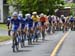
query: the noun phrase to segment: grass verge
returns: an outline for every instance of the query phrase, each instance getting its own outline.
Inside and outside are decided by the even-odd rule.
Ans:
[[[3,42],[11,39],[11,37],[7,36],[0,36],[0,42]]]
[[[0,29],[3,30],[7,30],[7,28],[6,24],[0,24]]]

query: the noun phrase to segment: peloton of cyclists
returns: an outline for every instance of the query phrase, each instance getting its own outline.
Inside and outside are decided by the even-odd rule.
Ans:
[[[20,43],[21,43],[21,47],[24,47],[25,45],[24,46],[25,42],[24,44],[25,40],[28,40],[28,44],[30,45],[34,43],[35,39],[37,43],[38,37],[38,33],[37,35],[38,30],[39,30],[42,36],[42,40],[45,40],[46,29],[48,28],[49,33],[48,31],[49,35],[51,31],[54,33],[55,33],[55,30],[60,30],[62,27],[64,32],[67,27],[67,22],[71,23],[70,24],[70,27],[73,27],[74,23],[72,22],[75,22],[75,20],[72,16],[68,19],[66,19],[64,15],[61,15],[61,17],[58,17],[54,15],[50,15],[48,16],[43,13],[42,12],[39,16],[37,13],[38,12],[33,12],[32,15],[30,13],[26,14],[25,13],[25,18],[23,18],[23,14],[19,14],[16,12],[13,13],[11,19],[9,16],[8,19],[7,24],[8,22],[7,26],[9,26],[8,29],[12,31],[12,43],[13,51],[15,51],[15,46],[16,46]],[[18,40],[16,40],[17,37]],[[32,41],[33,39],[33,43]]]

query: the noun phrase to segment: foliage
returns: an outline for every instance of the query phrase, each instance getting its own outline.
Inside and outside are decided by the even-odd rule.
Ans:
[[[65,7],[71,7],[71,13],[69,14],[74,15],[75,15],[75,11],[74,13],[75,9],[75,3],[68,3],[63,6]]]
[[[51,14],[53,14],[55,9],[56,9],[60,6],[55,6],[61,4],[62,4],[63,6],[64,2],[63,0],[7,0],[7,2],[10,6],[11,5],[18,7],[17,10],[19,8],[20,11],[21,9],[24,14],[26,13],[30,13],[34,11],[37,11],[39,13],[43,13],[41,12],[48,14],[46,13]]]

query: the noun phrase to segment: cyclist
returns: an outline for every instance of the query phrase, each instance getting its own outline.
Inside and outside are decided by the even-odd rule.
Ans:
[[[69,19],[71,30],[73,29],[74,22],[75,20],[73,16],[72,15]]]
[[[51,15],[49,15],[48,18],[49,23],[51,24],[52,20]]]
[[[43,16],[45,15],[42,13],[41,12],[40,17],[41,26],[44,26],[45,23],[47,18]]]
[[[66,20],[64,15],[61,15],[62,25],[63,29],[63,33],[65,31],[66,27]]]
[[[32,44],[32,40],[33,30],[33,19],[31,18],[31,14],[26,14],[25,20],[26,19],[27,28],[28,34],[27,32],[28,39],[28,43],[29,45]]]
[[[13,41],[12,39],[13,43],[13,52],[15,52],[15,46],[17,51],[18,51],[18,45],[17,36],[17,32],[20,31],[20,24],[21,26],[20,21],[18,18],[18,16],[17,12],[15,12],[11,15],[13,16],[11,20],[10,26],[12,29],[12,35],[13,39],[12,37]]]
[[[32,15],[33,13],[32,18],[34,23],[34,27],[36,27],[38,25],[39,17],[37,14],[37,12],[33,12]]]
[[[11,16],[8,16],[7,21],[8,33],[9,37],[10,35],[11,30],[9,28],[10,26]]]
[[[52,33],[55,33],[56,25],[56,16],[54,15],[51,16],[52,20]]]
[[[33,26],[33,19],[31,18],[31,14],[26,14],[26,19],[25,17],[26,21],[26,25],[27,24],[29,29],[31,29]]]
[[[45,23],[47,19],[42,12],[40,15],[40,21],[42,28],[41,27],[42,33],[42,38],[43,36],[42,40],[45,40]]]
[[[36,38],[37,41],[37,37],[38,38],[36,33],[37,31],[38,26],[37,28],[39,21],[39,15],[38,17],[37,12],[33,12],[32,15],[32,17],[34,25],[34,38],[33,43]]]
[[[27,33],[25,32],[25,26],[26,26],[26,19],[24,19],[22,14],[18,14],[18,17],[20,20],[21,21],[21,31],[20,31],[20,37],[19,37],[21,39],[21,47],[24,47],[24,41],[26,39],[26,34],[25,33]],[[21,38],[20,37],[21,37]]]
[[[8,29],[9,29],[11,18],[9,15],[7,19],[7,23]]]
[[[52,20],[51,15],[49,15],[48,18],[49,26],[49,28],[48,32],[50,33],[51,32]]]
[[[56,29],[59,30],[60,30],[60,26],[59,21],[60,23],[59,19],[60,18],[56,16],[56,21],[57,21],[56,25]]]

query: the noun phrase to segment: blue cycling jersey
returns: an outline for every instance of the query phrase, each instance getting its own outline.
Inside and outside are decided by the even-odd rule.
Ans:
[[[20,25],[20,21],[17,17],[17,19],[11,19],[11,24],[15,24],[13,25],[18,26]]]
[[[15,31],[19,28],[20,24],[20,20],[18,18],[16,19],[11,19],[12,29],[14,31]]]
[[[33,27],[33,21],[30,17],[29,19],[26,19],[26,25],[27,23],[29,28]]]
[[[72,16],[70,19],[70,22],[73,22],[74,20],[74,18]]]
[[[21,23],[21,29],[24,29],[25,27],[26,21],[27,20],[23,19],[24,18],[19,16],[18,19],[20,19]]]
[[[24,29],[26,24],[26,19],[23,19],[22,17],[21,22],[21,28]]]

